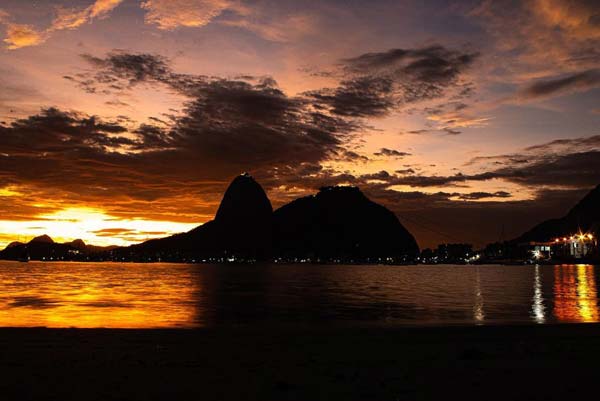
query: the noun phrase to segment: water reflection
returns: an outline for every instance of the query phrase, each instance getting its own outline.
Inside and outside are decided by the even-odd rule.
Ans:
[[[535,265],[534,276],[534,292],[532,306],[532,312],[535,323],[545,323],[545,311],[544,300],[543,295],[542,282],[540,274],[540,267],[537,265]]]
[[[554,313],[558,321],[583,322],[598,322],[597,294],[594,267],[590,265],[562,265],[554,267]]]
[[[144,328],[175,327],[204,327],[250,325],[412,325],[484,324],[510,322],[537,323],[599,321],[594,266],[456,266],[450,265],[418,266],[213,265],[86,263],[0,262],[0,326],[97,327]]]
[[[31,327],[35,326],[56,327],[76,327],[85,328],[102,327],[111,328],[180,327],[189,326],[198,312],[192,294],[199,292],[197,280],[182,266],[128,264],[44,263],[31,262],[26,264],[3,262],[0,271],[0,327]]]
[[[479,267],[476,267],[476,272],[475,295],[475,299],[473,311],[474,311],[474,319],[477,323],[481,324],[485,320],[484,305],[482,292],[481,285],[481,280]]]

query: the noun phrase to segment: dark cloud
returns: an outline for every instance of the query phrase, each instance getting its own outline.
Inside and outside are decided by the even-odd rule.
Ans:
[[[400,158],[411,155],[411,153],[399,151],[394,149],[384,148],[382,148],[377,152],[373,154],[377,156],[382,156]]]
[[[326,107],[333,113],[338,115],[354,117],[376,117],[385,115],[398,106],[398,102],[396,90],[392,79],[385,77],[366,76],[342,81],[339,87],[328,89],[324,89],[308,92],[305,95],[312,98],[320,107]]]
[[[353,151],[345,150],[341,151],[343,152],[336,152],[337,158],[341,160],[352,161],[359,161],[366,162],[370,160],[367,156],[361,155]]]
[[[342,60],[339,66],[343,78],[337,87],[307,92],[306,95],[335,114],[356,117],[377,117],[386,115],[403,104],[442,97],[448,89],[461,87],[464,83],[460,81],[461,75],[478,57],[478,53],[462,52],[446,49],[440,45],[417,49],[393,49],[379,53],[368,53],[357,57]]]
[[[514,163],[515,155],[497,156],[494,165],[499,166],[491,170],[475,174],[467,174],[459,173],[447,176],[405,175],[390,175],[378,179],[385,179],[388,186],[397,185],[405,185],[418,188],[432,187],[455,186],[462,183],[486,181],[494,179],[499,179],[533,188],[543,186],[554,187],[559,186],[569,188],[583,188],[595,186],[600,182],[600,150],[590,150],[590,151],[571,153],[533,156],[529,155],[529,161],[518,160]],[[367,180],[371,176],[363,176]]]
[[[392,176],[387,171],[383,170],[380,171],[376,173],[368,174],[360,176],[360,180],[361,179],[365,181],[374,180],[389,180]]]
[[[357,185],[372,190],[387,191],[394,186],[407,186],[415,188],[450,187],[463,187],[471,182],[480,182],[498,179],[531,188],[534,192],[557,187],[572,190],[595,187],[600,181],[600,149],[595,149],[599,140],[595,137],[558,140],[527,148],[522,155],[513,154],[475,158],[469,165],[472,166],[483,162],[482,172],[473,174],[459,173],[445,176],[417,174],[413,168],[398,170],[393,174],[383,170],[377,173],[366,174],[358,176],[345,174],[336,175],[336,172],[323,170],[304,184],[309,187],[316,188],[341,182]],[[470,194],[448,193],[440,193],[439,201],[446,201],[451,197],[466,200],[477,200],[485,198],[510,198],[511,194],[501,191],[499,192],[474,192]],[[280,176],[289,186],[302,186],[301,179],[290,172],[289,176]],[[561,151],[549,151],[549,149],[557,150],[558,145]]]
[[[93,79],[87,82],[91,83],[96,82],[104,84],[114,84],[124,81],[131,85],[152,80],[160,80],[167,79],[173,74],[168,64],[168,60],[160,55],[150,54],[132,54],[121,52],[114,52],[108,54],[106,58],[100,58],[87,54],[81,56],[99,71],[92,75]]]
[[[404,132],[402,132],[402,134],[406,133],[407,134],[419,135],[426,134],[433,134],[440,133],[448,135],[459,135],[463,132],[449,127],[444,127],[440,129],[426,129],[412,130]],[[455,121],[450,120],[450,124],[451,123]],[[445,122],[448,123],[448,121]]]
[[[557,150],[566,148],[571,151],[582,150],[600,149],[600,135],[589,136],[591,137],[577,138],[559,139],[544,144],[536,145],[525,148],[525,151],[534,151],[542,154],[556,151]]]
[[[355,154],[343,150],[337,137],[346,133],[338,123],[328,117],[305,111],[298,103],[282,98],[283,106],[266,111],[255,109],[245,102],[269,102],[283,95],[244,85],[240,86],[223,83],[188,105],[184,116],[169,129],[145,124],[129,131],[115,123],[101,121],[94,117],[51,109],[44,110],[40,114],[0,127],[0,185],[18,184],[68,192],[88,201],[122,197],[124,201],[153,201],[214,191],[216,198],[230,178],[244,170],[254,171],[267,168],[305,163],[317,163],[340,152],[347,157],[360,157]]]
[[[459,135],[463,132],[457,130],[446,127],[447,128],[443,128],[443,131],[447,133],[449,135]]]
[[[575,90],[586,90],[600,85],[600,69],[593,69],[557,78],[539,81],[526,88],[521,92],[521,96],[527,98],[534,98],[545,97],[560,93],[563,93]]]
[[[518,167],[505,167],[494,172],[507,180],[520,184],[534,187],[544,185],[552,187],[559,186],[574,188],[583,188],[597,185],[600,181],[600,151],[590,151],[586,152],[571,153],[540,158],[526,166]]]
[[[392,49],[385,52],[375,53],[367,53],[356,57],[343,60],[341,64],[346,71],[356,74],[369,74],[378,73],[391,74],[399,78],[409,77],[418,81],[447,84],[453,82],[464,69],[471,64],[478,57],[478,53],[464,53],[447,49],[442,46],[437,45],[418,49]]]
[[[498,191],[493,193],[485,192],[474,192],[465,194],[461,194],[457,195],[459,199],[464,200],[479,200],[489,198],[509,198],[513,196],[505,191]]]

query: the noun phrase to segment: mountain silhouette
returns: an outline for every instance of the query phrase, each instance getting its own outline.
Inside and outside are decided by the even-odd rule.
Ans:
[[[600,184],[596,188],[591,191],[568,212],[564,217],[545,221],[539,224],[515,240],[515,242],[545,241],[549,241],[557,237],[578,233],[580,230],[585,233],[592,232],[598,234],[600,226]]]
[[[394,213],[383,206],[371,201],[356,187],[324,187],[315,195],[297,199],[275,211],[274,216],[274,248],[277,257],[286,259],[301,258],[314,258],[325,261],[330,261],[338,259],[364,261],[391,258],[395,260],[404,257],[412,258],[418,255],[419,249],[414,238],[402,225]]]
[[[87,246],[84,241],[80,239],[77,239],[67,244],[69,245],[76,249],[83,250],[85,250]]]
[[[113,246],[104,247],[87,245],[80,239],[71,242],[63,243],[57,243],[49,235],[42,235],[32,239],[27,243],[13,242],[0,252],[0,259],[15,260],[20,260],[26,257],[35,260],[88,260],[96,257],[100,254],[109,250],[117,248]]]
[[[80,239],[64,244],[55,243],[47,236],[37,237],[27,244],[13,245],[0,253],[0,259],[18,259],[25,251],[34,259],[49,259],[141,261],[179,261],[194,262],[255,261],[276,259],[289,261],[306,260],[328,262],[399,262],[413,260],[419,251],[416,241],[389,209],[369,200],[357,187],[324,187],[315,195],[298,199],[273,212],[272,206],[263,188],[248,174],[244,173],[234,179],[225,192],[214,219],[188,232],[151,240],[127,247],[100,248],[87,245]]]
[[[178,234],[166,238],[150,240],[140,244],[112,251],[116,259],[145,261],[156,260],[216,261],[285,259],[290,261],[306,259],[328,262],[335,261],[374,261],[411,259],[418,254],[418,247],[414,238],[402,225],[394,214],[386,208],[371,201],[356,187],[323,187],[316,195],[298,199],[273,212],[272,206],[263,189],[251,176],[245,173],[235,178],[226,191],[214,219],[186,233]]]
[[[39,236],[32,239],[29,243],[29,244],[38,243],[55,244],[54,243],[53,239],[49,236],[44,234],[44,235]]]
[[[269,219],[273,211],[272,205],[262,187],[246,172],[241,175],[236,177],[229,186],[225,193],[215,216],[214,221],[219,224],[233,228],[238,228],[242,225],[251,225],[264,222],[264,219]]]
[[[234,258],[248,260],[263,260],[269,258],[271,251],[272,217],[272,206],[263,189],[249,174],[245,173],[236,177],[227,188],[214,219],[186,233],[178,234],[165,238],[146,241],[144,243],[113,251],[120,258],[139,260],[154,260],[158,259],[167,260],[194,260],[229,259]]]

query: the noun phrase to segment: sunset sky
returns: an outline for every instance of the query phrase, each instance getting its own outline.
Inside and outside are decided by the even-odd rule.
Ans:
[[[542,220],[562,215],[600,181],[600,7],[597,1],[538,0],[522,1],[252,0],[95,0],[49,1],[0,0],[0,246],[46,233],[59,242],[81,238],[88,243],[123,245],[188,230],[212,218],[225,188],[237,174],[248,170],[266,190],[275,207],[331,184],[357,185],[372,199],[391,208],[424,248],[447,242],[485,243],[515,237]]]

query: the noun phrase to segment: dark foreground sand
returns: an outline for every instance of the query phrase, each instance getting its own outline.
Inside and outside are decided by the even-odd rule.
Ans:
[[[585,396],[596,400],[600,373],[600,325],[565,325],[561,326],[517,326],[381,329],[265,329],[154,330],[0,329],[0,399],[4,401],[17,400],[372,400],[466,400],[572,400]]]

